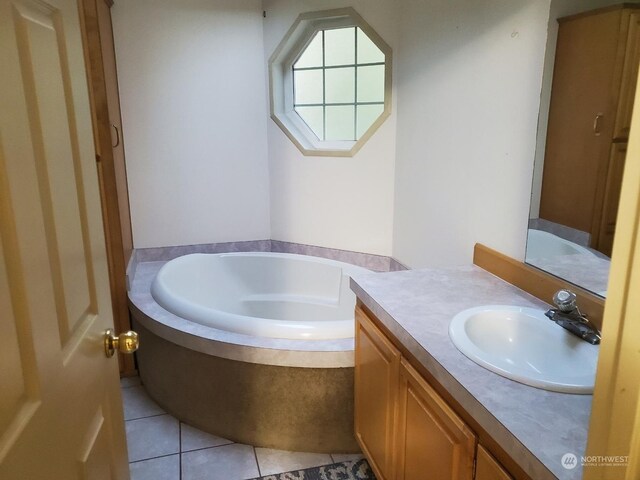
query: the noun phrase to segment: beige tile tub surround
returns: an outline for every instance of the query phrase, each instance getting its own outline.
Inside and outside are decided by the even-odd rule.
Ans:
[[[205,354],[172,343],[154,334],[139,324],[135,324],[143,347],[137,352],[141,378],[148,393],[162,408],[181,420],[207,432],[241,443],[274,449],[325,453],[338,452],[359,452],[353,434],[353,368],[302,368],[265,365],[236,361]]]
[[[266,239],[262,240],[174,246],[134,249],[127,268],[127,277],[128,281],[127,288],[131,288],[130,281],[135,277],[137,264],[149,262],[167,261],[185,255],[195,253],[211,253],[252,252],[256,251],[300,254],[325,258],[336,260],[367,268],[374,271],[381,272],[407,270],[406,266],[391,257],[303,244]]]

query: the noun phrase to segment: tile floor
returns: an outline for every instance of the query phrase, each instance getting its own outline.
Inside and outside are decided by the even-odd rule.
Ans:
[[[165,412],[147,395],[138,377],[121,379],[131,476],[131,480],[241,480],[362,458],[362,455],[302,453],[261,448],[236,443],[201,431],[181,422]]]

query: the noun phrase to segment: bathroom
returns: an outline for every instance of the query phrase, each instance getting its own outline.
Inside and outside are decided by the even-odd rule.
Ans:
[[[606,417],[615,401],[628,403],[610,425],[628,424],[629,440],[617,430],[618,445],[605,443],[610,424],[590,419],[592,391],[560,393],[513,382],[475,364],[457,350],[446,332],[453,314],[474,306],[503,304],[547,310],[555,290],[576,290],[578,306],[596,322],[611,319],[611,341],[616,336],[635,305],[624,293],[633,290],[633,220],[633,185],[626,188],[627,209],[620,212],[611,282],[607,286],[610,255],[582,243],[578,266],[532,254],[531,238],[543,219],[543,173],[558,27],[557,19],[621,3],[608,0],[400,0],[303,0],[84,0],[86,41],[113,42],[115,63],[93,63],[85,50],[92,106],[107,105],[99,93],[101,75],[117,75],[118,119],[104,119],[94,112],[95,136],[98,156],[105,155],[104,136],[127,171],[110,171],[108,162],[99,163],[101,183],[114,187],[87,211],[103,210],[110,256],[95,263],[90,279],[111,271],[112,306],[118,333],[131,328],[140,333],[140,349],[133,355],[118,355],[122,386],[99,412],[86,413],[93,448],[111,450],[111,478],[156,479],[318,478],[338,472],[348,478],[416,479],[429,478],[632,478],[636,463],[628,457],[634,418],[632,400],[612,398],[613,380],[597,384],[593,407]],[[249,269],[248,263],[270,264],[296,254],[326,259],[303,264],[291,256],[288,283],[302,289],[304,275],[336,279],[340,298],[358,299],[355,374],[352,338],[333,337],[335,328],[318,341],[274,336],[276,344],[245,339],[247,332],[211,333],[192,321],[188,327],[152,291],[161,289],[161,272],[194,254],[220,254],[219,271],[236,259],[252,281],[266,276],[256,297],[276,292],[280,277]],[[330,149],[296,136],[301,129],[288,124],[286,110],[294,100],[278,92],[295,80],[276,72],[287,60],[287,49],[329,16],[361,30],[384,55],[384,91],[379,100],[381,115],[352,142],[333,142]],[[415,457],[410,429],[425,419],[408,422],[407,398],[421,387],[446,413],[451,444],[431,449],[454,459],[425,472],[434,454]],[[388,363],[393,389],[358,371],[358,344],[368,338]],[[4,449],[0,449],[0,479],[20,462],[19,436],[27,430],[12,426],[10,411]],[[405,410],[357,397],[361,379],[381,396],[404,398]],[[447,326],[422,337],[417,315],[445,316]],[[0,18],[18,18],[36,2],[6,0]],[[80,322],[59,338],[70,345],[95,327]],[[615,345],[608,344],[605,332],[598,369],[614,366]],[[623,457],[614,465],[579,464],[585,454]],[[212,279],[224,304],[236,285],[224,277]],[[111,24],[93,26],[90,5],[107,11]],[[25,399],[37,398],[47,385],[24,380]],[[17,353],[29,378],[31,356],[22,339]],[[19,414],[30,420],[38,402],[28,399]],[[12,230],[3,231],[3,248],[13,253]],[[366,424],[388,430],[369,442]],[[32,31],[16,20],[15,37],[25,39]],[[295,392],[315,390],[321,393],[305,404]],[[60,352],[65,367],[73,362],[75,347]],[[120,436],[126,429],[129,459],[112,458],[127,450]],[[13,287],[18,262],[5,267]],[[578,465],[562,464],[564,453],[577,456]],[[76,0],[54,0],[50,4],[68,9]],[[383,413],[388,424],[362,421]],[[27,331],[16,322],[15,336],[26,339]],[[122,339],[109,344],[112,350],[128,348]],[[15,192],[6,205],[25,203]],[[74,282],[62,267],[59,282]],[[99,461],[88,449],[82,462]],[[91,301],[104,306],[105,298],[96,293]],[[106,440],[99,425],[112,425]],[[43,171],[34,172],[41,192]],[[233,404],[243,405],[240,422]],[[187,283],[180,271],[177,290]],[[108,375],[119,367],[112,357]],[[99,217],[85,222],[98,229]],[[627,165],[625,179],[637,174]],[[112,406],[124,396],[124,409]],[[334,277],[331,267],[348,273]],[[23,15],[46,24],[37,14]],[[70,39],[78,32],[65,25]],[[527,263],[556,274],[554,278]],[[487,377],[494,387],[479,385]],[[99,189],[87,187],[87,198]],[[188,291],[200,291],[197,280]]]

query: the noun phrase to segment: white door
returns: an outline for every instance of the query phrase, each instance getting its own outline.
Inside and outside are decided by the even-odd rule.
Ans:
[[[0,415],[0,480],[57,480],[90,479],[120,480],[129,478],[116,357],[105,358],[102,333],[113,325],[107,268],[78,5],[76,0],[0,0]]]

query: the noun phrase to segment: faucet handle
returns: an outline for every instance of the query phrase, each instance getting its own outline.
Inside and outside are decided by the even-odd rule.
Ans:
[[[568,313],[575,311],[577,308],[577,298],[576,294],[570,291],[571,290],[561,289],[554,294],[553,299],[554,304],[556,305],[561,312]]]

